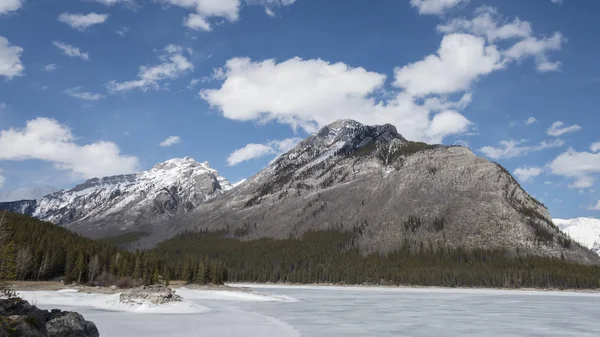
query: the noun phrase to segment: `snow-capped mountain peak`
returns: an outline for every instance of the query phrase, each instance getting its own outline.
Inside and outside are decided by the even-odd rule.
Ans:
[[[30,200],[24,205],[0,205],[2,209],[25,210],[35,217],[68,227],[88,236],[95,236],[94,232],[99,230],[94,224],[101,226],[104,237],[111,233],[117,234],[121,231],[141,230],[141,227],[167,220],[182,212],[186,212],[228,190],[234,187],[206,162],[198,162],[189,156],[184,158],[174,158],[158,164],[146,171],[130,174],[90,179],[70,189],[53,193],[36,200]]]

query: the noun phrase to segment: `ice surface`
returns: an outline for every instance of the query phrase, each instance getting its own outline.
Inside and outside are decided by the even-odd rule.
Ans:
[[[356,287],[254,285],[244,284],[237,286],[251,287],[256,292],[211,291],[184,289],[176,290],[179,295],[207,310],[195,313],[161,314],[146,312],[115,311],[110,306],[111,295],[85,294],[74,292],[24,292],[25,297],[45,309],[56,308],[79,311],[87,319],[95,322],[103,337],[214,336],[274,336],[278,337],[297,336],[375,336],[379,337],[400,336],[600,336],[600,293],[467,289]]]

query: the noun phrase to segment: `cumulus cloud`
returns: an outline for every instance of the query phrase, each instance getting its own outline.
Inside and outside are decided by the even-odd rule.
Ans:
[[[526,125],[530,125],[538,122],[538,120],[534,117],[530,117],[525,121]]]
[[[531,152],[541,151],[546,149],[560,147],[564,145],[564,141],[557,139],[551,142],[543,141],[537,145],[530,146],[526,145],[525,146],[526,140],[515,140],[501,141],[499,147],[487,146],[481,148],[480,151],[486,156],[493,159],[503,159],[523,156]]]
[[[72,27],[73,28],[81,31],[86,29],[91,26],[103,23],[108,19],[109,15],[107,14],[100,14],[93,12],[88,14],[84,14],[76,13],[78,14],[68,13],[64,13],[60,14],[58,20]]]
[[[553,62],[549,60],[548,55],[550,51],[561,49],[566,40],[560,32],[556,32],[550,37],[538,37],[534,36],[532,26],[529,22],[516,18],[511,21],[507,21],[499,14],[497,9],[489,6],[484,6],[479,8],[475,11],[475,15],[472,19],[462,18],[454,19],[444,24],[438,25],[438,31],[446,34],[460,32],[485,37],[490,44],[501,40],[518,39],[518,41],[502,52],[504,62],[520,61],[532,56],[536,63],[536,67],[539,72],[545,72],[558,70],[561,66],[561,62]]]
[[[294,58],[278,63],[274,60],[253,61],[248,58],[233,58],[228,61],[223,69],[215,72],[223,82],[221,88],[202,90],[200,94],[202,98],[221,111],[224,117],[234,120],[267,122],[274,121],[311,132],[338,119],[351,118],[367,124],[379,124],[390,123],[395,124],[400,132],[410,139],[439,142],[446,136],[467,131],[471,124],[465,117],[453,110],[437,111],[443,108],[465,104],[470,100],[469,95],[463,97],[462,102],[450,103],[443,99],[429,100],[422,105],[418,104],[413,96],[404,92],[395,94],[383,100],[378,100],[374,97],[382,88],[386,80],[386,76],[360,67],[354,68],[340,62],[332,64],[319,59],[304,60],[299,58]]]
[[[441,15],[447,10],[456,6],[462,3],[466,3],[470,0],[410,0],[410,4],[417,9],[420,14],[426,14]]]
[[[530,181],[531,179],[540,175],[543,171],[540,167],[528,167],[524,166],[518,168],[513,172],[516,177],[520,180],[524,182]]]
[[[53,163],[55,168],[69,171],[77,178],[88,178],[119,174],[130,173],[138,170],[138,158],[121,154],[117,145],[111,142],[100,141],[84,145],[80,145],[75,142],[75,137],[69,128],[52,119],[44,118],[36,118],[27,122],[23,129],[12,128],[0,131],[0,160],[13,160],[17,161],[33,159],[47,161]]]
[[[54,41],[53,44],[56,47],[60,50],[66,55],[70,57],[76,57],[80,58],[84,60],[89,60],[89,54],[85,52],[83,52],[77,47],[58,41]]]
[[[600,173],[600,153],[578,152],[571,148],[561,154],[548,164],[548,166],[552,173],[558,175],[574,179],[574,182],[570,186],[574,188],[587,188],[592,187],[596,179],[595,175]]]
[[[598,202],[594,205],[589,206],[588,209],[589,210],[600,211],[600,200],[598,200]],[[1,187],[1,183],[0,185]]]
[[[590,147],[591,151],[594,152],[599,152],[600,150],[600,140],[599,142],[593,143]]]
[[[395,76],[394,86],[405,89],[405,91],[416,96],[422,96],[430,94],[446,94],[470,89],[470,85],[481,76],[502,68],[501,57],[500,53],[495,46],[485,46],[485,41],[481,38],[466,34],[450,34],[443,37],[440,47],[435,55],[430,55],[419,61],[394,70]]]
[[[525,38],[532,35],[532,27],[529,22],[520,20],[519,18],[515,18],[510,22],[503,22],[496,9],[491,7],[481,7],[476,12],[476,16],[472,19],[460,18],[454,19],[444,24],[438,25],[438,31],[445,33],[463,32],[473,34],[479,36],[485,36],[489,42],[493,42],[497,40],[501,40],[517,38]]]
[[[111,81],[107,84],[107,88],[113,92],[123,92],[136,89],[146,91],[149,89],[158,89],[160,82],[171,79],[175,79],[184,73],[193,69],[193,64],[188,60],[184,54],[184,50],[181,46],[173,45],[169,45],[164,48],[164,54],[159,57],[161,63],[157,65],[149,67],[145,66],[141,66],[139,70],[137,79],[123,82]]]
[[[234,166],[246,161],[263,157],[269,155],[280,155],[294,148],[302,139],[298,138],[289,138],[287,139],[271,141],[265,144],[250,143],[241,148],[236,150],[229,155],[227,160],[228,166]]]
[[[172,136],[168,137],[158,145],[161,147],[168,147],[172,146],[181,142],[181,140],[180,136]]]
[[[193,30],[211,31],[212,27],[210,20],[216,18],[226,19],[230,22],[236,22],[239,18],[239,14],[242,4],[242,0],[157,0],[167,5],[182,7],[192,11],[183,21],[184,26]],[[292,4],[297,0],[245,0],[245,4],[250,5],[260,5],[264,6],[267,12],[273,13],[272,9],[279,6],[287,6]]]
[[[25,0],[4,0],[0,1],[0,15],[8,14],[8,13],[16,11],[21,8]]]
[[[20,58],[23,51],[21,47],[11,45],[9,41],[4,37],[0,35],[0,75],[10,79],[17,76],[21,76],[25,68],[21,62]]]
[[[574,124],[576,125],[566,126],[563,122],[559,121],[555,121],[551,126],[551,127],[546,130],[547,134],[551,136],[557,137],[567,133],[572,133],[581,130],[581,126]]]
[[[560,32],[556,32],[550,37],[538,38],[531,36],[524,39],[516,43],[505,52],[506,57],[511,60],[521,60],[527,57],[534,57],[538,71],[543,72],[557,70],[561,64],[560,62],[550,62],[547,55],[549,51],[561,49],[562,45],[566,40]]]
[[[83,100],[93,101],[101,99],[105,97],[105,96],[100,94],[88,92],[83,92],[81,91],[81,87],[72,87],[74,88],[69,88],[64,91],[67,95],[73,98],[75,98]]]

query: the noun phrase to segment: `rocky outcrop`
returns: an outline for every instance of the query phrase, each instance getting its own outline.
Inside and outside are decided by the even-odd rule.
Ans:
[[[169,288],[161,285],[152,285],[148,286],[144,286],[131,289],[126,291],[121,294],[119,299],[121,303],[135,305],[161,305],[166,303],[181,302],[182,298]]]
[[[18,336],[27,337],[98,337],[99,333],[94,323],[87,321],[79,314],[75,312],[68,312],[57,310],[48,311],[39,309],[31,305],[26,301],[19,299],[0,299],[0,337]]]

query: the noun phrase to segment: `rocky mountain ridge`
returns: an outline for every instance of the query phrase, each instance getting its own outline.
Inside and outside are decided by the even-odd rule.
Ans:
[[[187,231],[224,231],[233,237],[244,240],[266,237],[281,238],[300,237],[304,233],[315,230],[343,230],[357,233],[353,244],[365,253],[392,251],[404,246],[413,249],[463,248],[468,249],[500,249],[518,253],[560,257],[587,263],[598,263],[597,255],[573,242],[555,226],[546,207],[530,196],[502,166],[479,157],[465,147],[437,145],[408,141],[391,124],[370,126],[351,120],[340,120],[324,127],[275,160],[267,167],[235,188],[214,170],[189,158],[171,160],[157,165],[151,170],[135,174],[90,180],[70,190],[47,196],[33,203],[0,204],[0,209],[12,208],[30,211],[36,217],[56,223],[90,237],[105,237],[136,231],[149,233],[139,239],[135,247],[149,248],[164,240]]]
[[[9,203],[0,203],[0,208],[33,216],[68,228],[89,237],[104,237],[132,231],[151,231],[153,225],[163,222],[181,213],[190,211],[200,204],[232,188],[231,184],[207,163],[198,163],[191,157],[171,159],[156,165],[150,170],[132,174],[90,179],[68,190],[59,191],[35,200],[26,200]]]
[[[584,262],[598,262],[598,258],[581,246],[574,244],[554,225],[547,209],[524,191],[515,179],[500,165],[479,157],[465,147],[434,145],[408,141],[391,125],[369,126],[350,120],[341,120],[326,126],[300,143],[292,150],[282,155],[266,168],[240,186],[206,203],[160,228],[161,232],[154,237],[144,238],[145,244],[151,246],[157,243],[157,238],[169,237],[188,230],[205,231],[225,231],[242,240],[264,237],[282,238],[297,237],[311,230],[347,230],[359,233],[355,243],[364,252],[389,252],[405,245],[412,247],[506,249],[524,253],[567,258]]]

